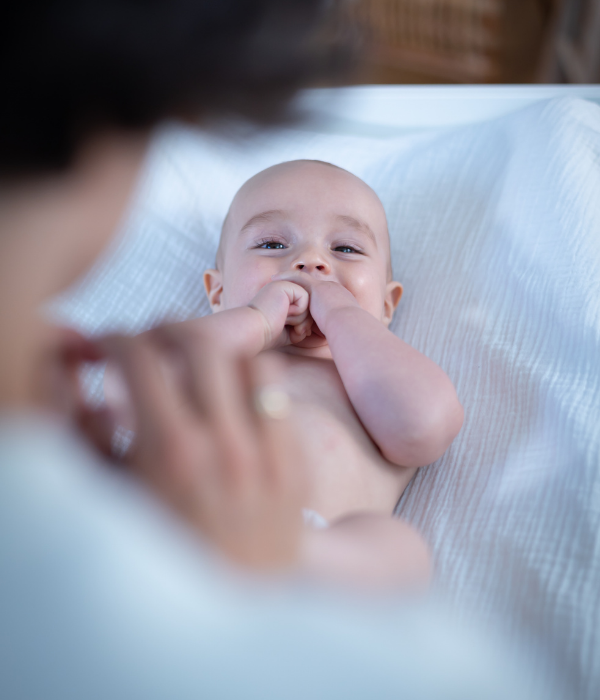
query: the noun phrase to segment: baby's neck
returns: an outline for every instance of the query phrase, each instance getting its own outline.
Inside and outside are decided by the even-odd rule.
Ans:
[[[279,348],[279,351],[285,354],[320,359],[326,359],[333,360],[332,356],[328,343],[317,347],[307,348],[299,347],[295,345],[290,345]]]

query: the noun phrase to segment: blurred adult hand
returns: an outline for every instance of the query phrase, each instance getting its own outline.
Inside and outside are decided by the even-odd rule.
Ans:
[[[101,347],[117,365],[126,382],[135,416],[136,438],[128,459],[134,473],[195,529],[235,562],[258,569],[281,569],[293,565],[298,558],[302,529],[302,513],[307,487],[301,449],[289,417],[289,400],[281,388],[282,368],[275,356],[263,355],[252,360],[233,358],[211,338],[194,329],[192,333],[182,324],[172,324],[135,337],[112,336],[101,341]],[[175,367],[177,371],[165,372],[165,366]]]
[[[86,400],[81,389],[80,372],[84,363],[95,363],[105,359],[104,353],[98,345],[72,328],[51,325],[43,326],[43,341],[40,345],[43,349],[39,354],[34,369],[33,383],[36,388],[37,404],[71,424],[100,452],[107,458],[111,458],[111,442],[114,426],[113,416],[105,407],[92,407]]]

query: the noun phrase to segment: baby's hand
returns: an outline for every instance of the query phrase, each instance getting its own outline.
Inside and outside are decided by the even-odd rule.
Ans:
[[[273,280],[280,281],[285,280],[303,288],[310,295],[309,307],[310,315],[308,320],[315,323],[325,336],[326,334],[327,318],[331,312],[343,308],[360,306],[352,293],[339,283],[335,281],[317,279],[308,273],[300,271],[294,271],[275,276]]]
[[[300,342],[311,333],[312,319],[308,313],[309,295],[306,289],[292,281],[284,280],[278,280],[265,285],[252,300],[248,306],[258,311],[262,314],[265,324],[265,342],[264,349],[271,349]]]

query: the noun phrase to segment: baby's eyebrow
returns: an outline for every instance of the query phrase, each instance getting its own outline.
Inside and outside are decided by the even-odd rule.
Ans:
[[[252,217],[245,223],[240,232],[243,232],[254,225],[267,222],[284,217],[286,213],[282,210],[269,210],[258,214]]]
[[[336,215],[336,220],[345,225],[358,231],[362,232],[371,239],[377,249],[377,243],[375,235],[369,226],[364,222],[352,216],[344,215]]]

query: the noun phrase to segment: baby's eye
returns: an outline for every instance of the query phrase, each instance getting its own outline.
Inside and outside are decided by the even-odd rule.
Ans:
[[[275,240],[267,240],[263,241],[259,241],[256,247],[259,248],[272,250],[275,249],[285,249],[285,245],[279,241]]]
[[[336,252],[347,253],[358,253],[360,252],[351,246],[341,245],[334,248],[335,253]]]

